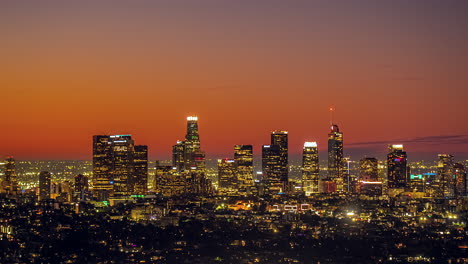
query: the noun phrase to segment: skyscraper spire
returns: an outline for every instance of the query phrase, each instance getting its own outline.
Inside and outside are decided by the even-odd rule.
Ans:
[[[330,125],[333,125],[333,117],[335,109],[332,105],[329,109],[330,113]]]

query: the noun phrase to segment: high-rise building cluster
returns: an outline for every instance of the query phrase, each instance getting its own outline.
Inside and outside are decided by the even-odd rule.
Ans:
[[[198,125],[198,117],[190,115],[187,119],[187,128],[185,140],[179,141],[173,146],[172,161],[172,165],[157,165],[154,186],[154,191],[164,196],[183,195],[210,195],[214,192],[211,180],[206,177],[206,168],[205,153],[201,149]]]
[[[254,151],[252,145],[234,145],[232,157],[219,159],[217,163],[217,177],[208,177],[205,154],[201,147],[198,122],[198,117],[190,115],[187,119],[187,128],[184,140],[179,141],[172,147],[172,163],[168,164],[157,162],[154,170],[154,175],[149,183],[148,147],[144,145],[136,145],[131,135],[93,135],[93,167],[92,176],[76,175],[72,181],[57,182],[53,180],[53,174],[47,171],[40,172],[38,176],[39,185],[36,191],[39,200],[60,199],[71,201],[105,200],[116,201],[152,194],[168,197],[175,196],[210,196],[214,194],[233,196],[252,196],[273,197],[295,195],[314,196],[320,194],[357,194],[374,199],[407,195],[416,197],[453,198],[467,196],[466,168],[464,164],[455,162],[453,156],[448,154],[439,154],[437,170],[432,172],[416,173],[418,169],[409,167],[407,154],[402,144],[389,144],[386,161],[380,161],[373,157],[364,157],[358,162],[358,173],[350,173],[349,160],[344,155],[343,131],[332,121],[328,135],[328,149],[327,156],[328,166],[321,169],[319,159],[319,147],[316,141],[308,141],[304,143],[302,153],[301,178],[292,180],[289,176],[290,168],[288,138],[288,131],[274,130],[270,135],[270,144],[261,146],[261,174],[254,174]],[[3,174],[0,191],[8,195],[17,195],[20,191],[13,157],[7,157],[3,164]]]

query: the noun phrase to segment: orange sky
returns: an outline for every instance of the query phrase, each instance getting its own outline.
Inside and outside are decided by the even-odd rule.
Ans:
[[[91,155],[91,138],[93,134],[131,133],[138,144],[149,144],[151,158],[169,158],[172,144],[185,135],[185,117],[192,114],[199,115],[202,146],[210,157],[231,156],[234,144],[253,144],[255,153],[259,154],[261,144],[268,144],[270,130],[280,129],[290,131],[290,148],[292,153],[300,153],[303,141],[318,141],[320,150],[325,150],[329,121],[328,106],[336,106],[336,121],[345,133],[345,151],[355,159],[368,152],[370,156],[385,153],[385,144],[366,145],[365,151],[355,143],[406,141],[407,152],[435,154],[441,152],[453,153],[468,159],[467,121],[468,75],[467,4],[454,1],[443,2],[425,1],[428,5],[395,1],[393,6],[383,6],[367,1],[358,1],[358,5],[337,4],[332,1],[296,1],[297,6],[275,1],[265,7],[261,1],[239,4],[222,1],[202,1],[200,5],[163,1],[141,1],[137,7],[120,1],[100,5],[89,3],[68,5],[60,2],[26,5],[8,1],[0,3],[0,49],[1,129],[4,140],[0,148],[0,155],[13,155],[20,159],[89,159]],[[410,143],[415,137],[460,136],[457,141],[440,139],[427,143]]]

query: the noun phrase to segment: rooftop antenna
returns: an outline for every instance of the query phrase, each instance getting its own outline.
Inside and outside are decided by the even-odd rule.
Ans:
[[[333,125],[333,116],[335,109],[333,106],[329,108],[330,114],[330,125]]]

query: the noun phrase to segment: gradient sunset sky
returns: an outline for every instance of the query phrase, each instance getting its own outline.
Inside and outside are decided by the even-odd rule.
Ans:
[[[0,46],[1,136],[0,155],[13,155],[18,159],[91,159],[92,134],[131,133],[138,144],[148,144],[151,159],[170,158],[172,144],[185,136],[186,115],[198,115],[202,147],[209,157],[231,157],[234,144],[253,144],[255,154],[260,154],[262,144],[268,144],[270,130],[289,130],[291,155],[300,153],[304,141],[318,141],[320,151],[325,151],[329,122],[329,106],[336,107],[335,121],[344,133],[345,154],[355,160],[364,155],[382,157],[389,143],[404,143],[410,160],[436,158],[436,153],[452,153],[459,159],[468,159],[468,1],[433,0],[351,1],[220,1],[8,1],[0,1]]]

